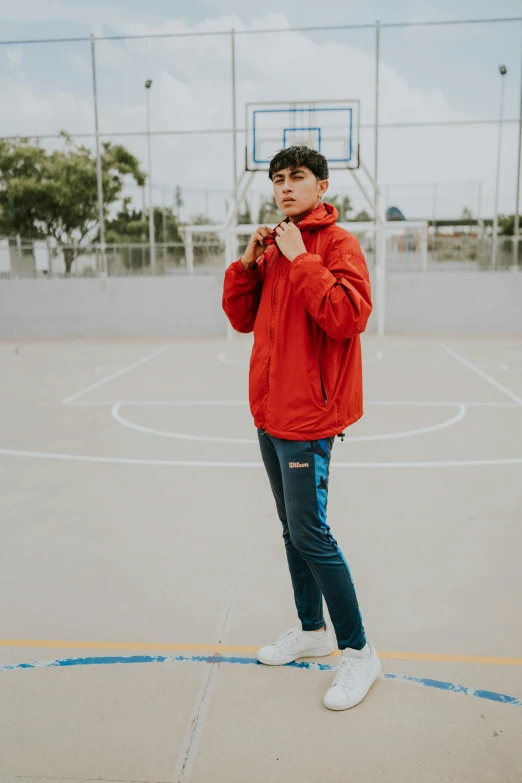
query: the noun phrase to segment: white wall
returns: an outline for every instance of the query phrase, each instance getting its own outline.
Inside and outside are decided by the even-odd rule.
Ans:
[[[387,277],[386,320],[386,331],[392,333],[485,335],[492,334],[522,334],[522,272],[457,272],[390,272]]]
[[[0,337],[40,337],[44,338],[106,336],[216,336],[226,334],[226,320],[221,307],[223,274],[208,275],[144,278],[0,280]]]
[[[219,274],[150,278],[71,279],[36,279],[0,280],[0,338],[41,338],[107,336],[225,336],[226,322],[221,306],[223,275]],[[522,273],[504,272],[393,272],[387,278],[386,324],[388,333],[485,335],[490,334],[522,334]],[[370,330],[376,323],[373,315]]]

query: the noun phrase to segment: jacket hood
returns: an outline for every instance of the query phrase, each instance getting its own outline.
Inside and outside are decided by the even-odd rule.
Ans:
[[[335,223],[339,216],[338,210],[334,206],[327,203],[322,203],[305,215],[296,225],[301,231],[306,230],[316,230]],[[287,221],[286,217],[280,224]]]
[[[327,203],[321,203],[321,204],[305,216],[297,225],[302,229],[318,229],[335,223],[339,216],[338,210],[334,206]]]

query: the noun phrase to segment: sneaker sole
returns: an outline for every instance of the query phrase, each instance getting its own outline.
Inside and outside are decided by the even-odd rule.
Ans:
[[[330,706],[325,703],[324,702],[324,706],[328,709],[334,711],[341,711],[353,708],[362,702],[368,693],[374,683],[378,677],[381,671],[381,665],[380,661],[379,661],[365,690],[363,694],[355,700],[351,702],[346,702],[340,705]]]
[[[299,655],[287,657],[283,659],[273,660],[265,659],[258,653],[256,656],[258,661],[263,664],[276,666],[288,664],[301,658],[314,657],[320,657],[327,656],[333,653],[335,648],[333,643],[325,647],[312,649],[300,652]]]

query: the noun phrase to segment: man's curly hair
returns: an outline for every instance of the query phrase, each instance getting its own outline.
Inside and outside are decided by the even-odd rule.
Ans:
[[[269,171],[269,177],[271,181],[274,175],[278,172],[285,169],[294,169],[303,166],[311,170],[318,180],[326,180],[329,176],[328,166],[326,158],[320,153],[304,145],[291,146],[276,153],[270,162]]]

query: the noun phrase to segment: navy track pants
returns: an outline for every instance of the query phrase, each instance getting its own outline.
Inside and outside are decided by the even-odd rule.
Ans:
[[[298,615],[304,631],[318,630],[325,625],[323,613],[323,595],[326,601],[336,635],[339,648],[363,649],[366,639],[352,577],[347,563],[327,523],[327,503],[330,460],[334,437],[313,441],[292,441],[276,438],[258,428],[258,434],[262,457],[275,500],[278,514],[283,526],[283,536]]]

